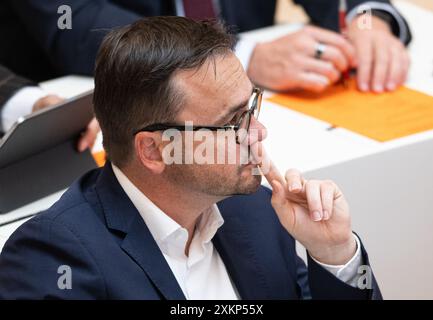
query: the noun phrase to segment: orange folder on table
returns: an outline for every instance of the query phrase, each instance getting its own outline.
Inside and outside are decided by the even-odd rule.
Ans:
[[[378,141],[383,142],[433,129],[433,97],[405,87],[400,88],[394,92],[379,94],[359,92],[356,88],[355,80],[350,80],[348,89],[338,84],[330,88],[326,92],[318,94],[303,92],[284,94],[276,94],[267,100],[291,109],[322,120],[333,126],[344,128]]]

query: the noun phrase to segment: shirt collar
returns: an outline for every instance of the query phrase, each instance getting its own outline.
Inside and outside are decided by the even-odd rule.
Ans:
[[[165,253],[176,251],[183,254],[188,237],[187,230],[167,215],[139,190],[126,176],[118,167],[112,164],[113,171],[119,183],[143,219],[161,250]],[[223,224],[224,220],[216,204],[213,204],[210,208],[204,211],[200,217],[196,227],[194,237],[199,236],[201,244],[203,245],[211,241],[217,231]]]

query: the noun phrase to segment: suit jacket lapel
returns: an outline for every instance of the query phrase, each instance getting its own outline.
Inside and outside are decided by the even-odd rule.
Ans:
[[[147,274],[154,284],[167,300],[183,300],[185,297],[176,279],[163,255],[147,227],[141,217],[137,213],[137,217],[132,225],[121,246],[125,252],[133,258]]]
[[[225,220],[224,225],[220,228],[213,239],[213,243],[224,263],[228,272],[238,291],[242,299],[252,300],[263,299],[269,299],[270,295],[265,273],[260,262],[260,258],[254,248],[252,236],[248,234],[244,228],[240,228],[242,224],[235,212],[226,213],[220,206],[220,210]]]
[[[139,213],[123,190],[115,177],[109,162],[106,163],[96,184],[96,191],[105,216],[108,228],[122,232],[126,234],[121,245],[122,249],[140,266],[150,279],[155,286],[166,299],[186,299],[176,279],[163,255]]]
[[[121,247],[144,271],[160,293],[167,299],[186,299],[176,279],[163,255],[139,213],[119,184],[112,171],[111,164],[107,162],[96,184],[96,192],[103,210],[108,228],[126,233]],[[224,224],[218,231],[213,240],[213,244],[221,257],[231,278],[235,285],[242,299],[266,299],[270,297],[270,290],[266,280],[266,274],[260,262],[260,258],[254,248],[253,238],[243,226],[236,212],[226,212],[219,206],[225,220]]]

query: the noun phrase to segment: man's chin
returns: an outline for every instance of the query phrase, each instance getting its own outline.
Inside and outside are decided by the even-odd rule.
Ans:
[[[250,175],[241,177],[241,178],[238,185],[237,192],[234,194],[240,195],[244,195],[253,193],[257,191],[261,184],[262,176],[260,175],[253,175],[252,172],[253,166],[250,170],[249,174]]]

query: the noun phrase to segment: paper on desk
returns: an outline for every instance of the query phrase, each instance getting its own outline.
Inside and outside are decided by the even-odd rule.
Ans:
[[[106,159],[106,155],[105,151],[101,150],[103,151],[93,152],[92,155],[95,161],[98,166],[99,167],[103,167],[105,165]]]
[[[342,127],[378,141],[383,142],[428,130],[433,129],[433,97],[405,87],[400,88],[394,92],[379,94],[359,92],[356,88],[355,80],[350,80],[348,88],[344,88],[340,83],[319,94],[302,92],[287,94],[279,94],[269,97],[270,101],[294,110],[327,122],[333,126]]]

